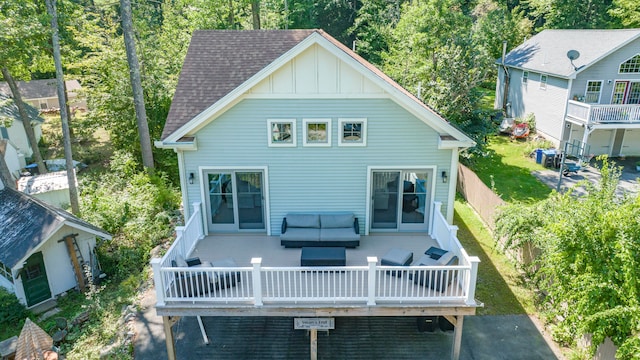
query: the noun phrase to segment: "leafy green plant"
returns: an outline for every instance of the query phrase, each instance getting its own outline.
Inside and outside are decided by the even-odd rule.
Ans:
[[[637,197],[618,196],[615,192],[620,174],[620,169],[609,163],[606,158],[602,158],[601,179],[597,185],[586,181],[579,183],[586,191],[586,195],[578,198],[570,191],[564,194],[552,193],[548,199],[530,205],[518,204],[507,205],[498,215],[496,223],[496,237],[504,240],[505,249],[521,249],[533,245],[539,253],[533,264],[525,269],[531,274],[534,284],[545,296],[540,305],[544,315],[553,325],[555,339],[569,345],[574,345],[578,337],[586,333],[593,334],[592,345],[588,352],[593,355],[596,346],[609,336],[620,349],[618,358],[631,360],[633,351],[638,349],[637,337],[640,327],[640,223],[633,220],[640,218],[640,203]]]
[[[31,314],[18,300],[18,298],[12,293],[0,286],[0,340],[18,334],[22,326],[24,319],[30,316]]]

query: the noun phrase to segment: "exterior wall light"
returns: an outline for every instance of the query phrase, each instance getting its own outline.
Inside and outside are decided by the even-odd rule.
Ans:
[[[189,183],[189,184],[193,184],[194,182],[194,180],[195,176],[193,172],[192,171],[189,175],[188,179]]]
[[[441,175],[442,179],[442,181],[443,183],[447,183],[448,179],[447,173],[446,171],[442,171]]]

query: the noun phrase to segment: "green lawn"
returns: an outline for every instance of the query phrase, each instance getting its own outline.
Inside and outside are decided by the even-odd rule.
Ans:
[[[492,136],[489,140],[489,152],[488,156],[475,159],[472,165],[472,169],[486,185],[490,187],[507,202],[519,201],[528,202],[535,202],[547,197],[552,192],[550,188],[531,175],[531,171],[545,169],[542,165],[536,163],[534,158],[529,158],[528,154],[539,146],[535,143],[517,140],[511,141],[508,136]]]
[[[476,88],[482,93],[482,97],[480,100],[480,108],[483,110],[490,111],[494,109],[495,97],[495,88],[489,88],[488,85],[490,84],[484,84],[486,85]]]
[[[459,227],[458,237],[468,254],[472,256],[478,256],[481,261],[479,265],[475,299],[484,303],[484,307],[478,309],[477,315],[486,315],[529,314],[536,312],[533,303],[533,294],[523,283],[520,275],[506,256],[495,249],[495,241],[491,235],[472,208],[460,197],[455,203],[454,224]]]

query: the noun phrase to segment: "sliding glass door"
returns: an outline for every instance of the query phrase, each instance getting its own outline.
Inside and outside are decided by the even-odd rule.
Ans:
[[[372,172],[371,181],[371,224],[372,230],[381,230],[418,231],[427,230],[431,198],[430,190],[432,178],[432,170],[411,170],[376,170]]]
[[[207,200],[207,210],[208,227],[210,232],[230,232],[242,230],[265,230],[263,171],[231,171],[209,171],[205,172]]]

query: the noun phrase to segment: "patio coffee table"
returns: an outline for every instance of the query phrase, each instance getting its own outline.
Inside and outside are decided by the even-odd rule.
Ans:
[[[345,247],[303,247],[302,249],[300,262],[302,266],[346,266],[346,251]]]

